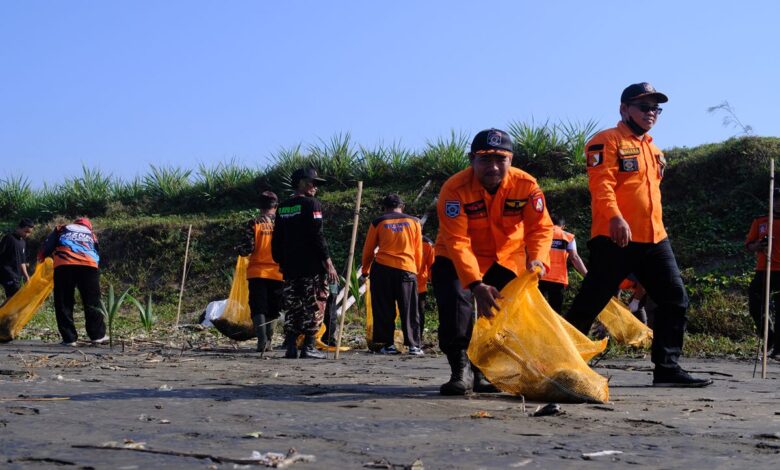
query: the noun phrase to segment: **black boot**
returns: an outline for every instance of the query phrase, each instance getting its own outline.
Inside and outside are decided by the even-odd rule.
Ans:
[[[285,358],[292,359],[298,358],[298,352],[296,343],[298,334],[293,333],[287,333],[285,341],[287,346],[286,349]]]
[[[447,358],[451,369],[451,379],[440,387],[440,393],[443,395],[453,396],[464,395],[472,390],[474,379],[470,363],[465,350],[461,350],[447,354]]]
[[[265,351],[270,351],[273,349],[272,346],[272,341],[274,330],[273,325],[274,327],[273,323],[270,323],[265,326],[266,330],[266,336],[267,340],[265,348]]]
[[[254,327],[257,340],[257,347],[256,351],[261,353],[261,358],[266,349],[268,342],[266,325],[263,324],[267,321],[265,315],[261,314],[253,318]]]
[[[304,343],[300,354],[300,358],[321,359],[326,359],[326,354],[316,349],[315,344],[315,340],[314,336],[307,335],[304,340]]]
[[[476,393],[501,393],[501,390],[491,383],[484,375],[475,365],[471,364],[472,371],[474,376],[473,391]]]

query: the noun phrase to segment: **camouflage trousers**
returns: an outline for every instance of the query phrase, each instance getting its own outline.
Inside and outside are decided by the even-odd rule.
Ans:
[[[323,321],[328,294],[327,281],[325,275],[316,275],[311,277],[298,278],[284,281],[282,307],[285,318],[284,323],[284,329],[285,335],[296,334],[313,335],[317,333]]]

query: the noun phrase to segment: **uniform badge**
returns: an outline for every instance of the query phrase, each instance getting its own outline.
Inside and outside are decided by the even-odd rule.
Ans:
[[[637,158],[620,158],[619,170],[622,172],[635,172],[639,171]]]
[[[544,210],[544,202],[543,197],[540,195],[534,199],[534,208],[537,212],[542,213]]]
[[[456,201],[445,201],[444,211],[446,216],[452,218],[456,217],[460,214],[461,206],[460,201],[454,200]]]
[[[589,155],[588,153],[587,163],[588,167],[595,167],[599,165],[603,162],[602,154],[600,153],[590,153]]]
[[[484,200],[480,200],[473,202],[464,204],[463,207],[464,212],[469,219],[486,218],[487,216],[487,209]]]
[[[639,155],[640,153],[640,149],[636,147],[630,147],[626,148],[620,148],[618,151],[619,155],[624,156],[630,156]]]
[[[493,147],[497,147],[501,145],[502,141],[502,136],[499,132],[493,131],[489,131],[487,137],[487,143]]]

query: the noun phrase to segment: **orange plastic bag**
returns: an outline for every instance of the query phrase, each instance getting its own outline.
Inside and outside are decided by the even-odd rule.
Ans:
[[[653,335],[653,331],[636,318],[621,301],[613,297],[597,318],[606,328],[612,338],[619,343],[641,348],[648,347],[652,343]]]
[[[498,301],[500,309],[492,319],[481,317],[477,319],[468,350],[468,357],[485,375],[490,381],[503,391],[522,396],[531,401],[588,402],[602,403],[608,401],[609,395],[607,380],[589,368],[586,362],[606,348],[607,340],[592,341],[578,331],[551,308],[538,290],[538,277],[533,273],[524,273],[501,290],[503,298]]]
[[[211,321],[216,329],[229,338],[239,341],[243,341],[256,337],[251,317],[251,314],[248,302],[249,298],[248,282],[246,277],[248,262],[248,257],[243,257],[239,256],[237,260],[230,293],[226,303],[224,311],[220,317]]]
[[[43,264],[39,264],[31,279],[4,305],[0,309],[0,342],[12,341],[37,311],[53,290],[53,262],[52,258],[46,258]]]

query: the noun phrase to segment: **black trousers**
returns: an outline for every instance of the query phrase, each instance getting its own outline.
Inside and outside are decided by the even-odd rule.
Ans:
[[[566,318],[571,323],[580,331],[587,334],[594,320],[609,301],[619,286],[620,282],[633,272],[649,295],[657,304],[651,359],[657,368],[677,369],[682,349],[688,303],[688,297],[669,241],[666,239],[656,244],[630,242],[626,248],[620,248],[607,237],[599,236],[589,240],[590,258],[589,270]]]
[[[73,318],[73,309],[75,302],[75,290],[78,289],[83,303],[88,337],[93,340],[99,339],[105,336],[106,328],[103,316],[100,309],[101,297],[99,279],[99,269],[87,266],[67,265],[54,268],[54,302],[56,318],[60,334],[64,342],[75,342],[78,337]]]
[[[432,284],[439,312],[439,323],[438,336],[440,349],[447,355],[467,349],[470,341],[475,319],[475,314],[471,292],[461,286],[454,265],[450,259],[437,256],[431,268]]]
[[[765,289],[766,271],[757,271],[749,286],[748,294],[749,304],[749,311],[756,325],[757,334],[763,338],[763,315],[765,299]],[[778,329],[778,309],[780,309],[780,271],[773,271],[770,280],[770,294],[774,303],[774,325],[770,324],[768,342],[769,345],[773,345],[776,351],[780,350],[780,329]]]
[[[405,346],[420,347],[421,343],[418,308],[417,287],[417,279],[414,273],[380,264],[375,262],[370,267],[370,284],[373,322],[373,339],[374,343],[392,344],[395,327],[396,303],[400,317]]]
[[[546,299],[553,310],[562,315],[562,309],[564,297],[564,284],[555,282],[539,280],[539,289]]]
[[[249,300],[249,306],[252,319],[255,330],[262,324],[276,319],[280,316],[283,282],[275,280],[262,278],[248,278]],[[267,338],[272,336],[274,326],[270,323],[264,326]]]
[[[3,280],[1,283],[3,287],[5,294],[5,299],[1,305],[5,303],[19,291],[21,287],[21,280],[16,280],[10,279],[12,280]]]
[[[428,293],[427,292],[418,292],[418,303],[419,323],[420,339],[422,345],[425,325],[425,312],[427,304],[427,297]]]

